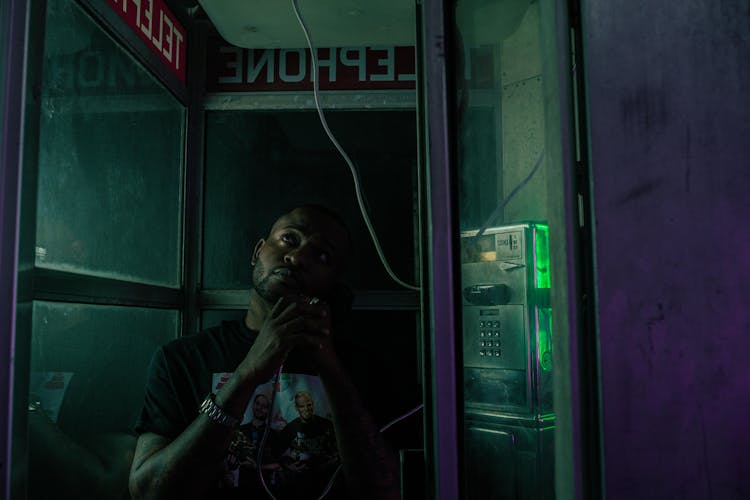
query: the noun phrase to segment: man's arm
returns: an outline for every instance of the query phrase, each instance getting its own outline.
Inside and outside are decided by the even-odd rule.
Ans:
[[[211,420],[204,414],[200,414],[186,429],[173,440],[155,433],[145,433],[139,437],[130,474],[129,487],[133,499],[181,498],[202,498],[219,478],[234,430]],[[216,394],[215,403],[229,414],[237,417],[243,414],[256,387],[269,379],[278,368],[292,348],[320,344],[319,334],[321,326],[319,321],[303,316],[295,303],[281,298],[271,310],[256,339],[248,353],[229,379]]]
[[[223,462],[233,435],[234,429],[210,420],[205,414],[200,414],[184,431],[173,440],[154,433],[143,433],[138,440],[130,473],[129,488],[133,499],[185,498],[183,499],[200,498],[218,481],[223,470]],[[243,380],[242,373],[235,373],[216,395],[217,404],[233,415],[242,414],[235,409],[246,406],[254,389],[258,384],[251,380]]]
[[[29,486],[30,491],[34,491],[39,498],[54,494],[59,497],[76,498],[85,494],[97,498],[118,499],[127,498],[127,476],[135,445],[135,437],[129,434],[112,432],[93,435],[85,439],[78,438],[74,439],[65,433],[42,412],[29,413],[28,427],[29,449],[29,468],[31,477],[45,477],[45,481],[37,481]]]
[[[178,440],[172,441],[155,433],[144,433],[139,437],[130,476],[129,487],[132,498],[137,499],[180,498],[200,498],[216,481],[221,468],[221,458],[213,457],[196,446],[181,446]]]

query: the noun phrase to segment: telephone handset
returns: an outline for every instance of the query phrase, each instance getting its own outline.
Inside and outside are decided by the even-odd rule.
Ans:
[[[312,305],[322,303],[327,303],[330,310],[332,331],[335,336],[337,332],[340,334],[347,331],[351,323],[351,310],[353,298],[353,294],[347,286],[339,284],[331,295],[326,299],[312,296],[310,297],[302,297],[302,302],[306,305]],[[284,364],[289,370],[293,369],[302,373],[315,373],[315,367],[310,365],[309,349],[299,348],[291,351],[288,356]]]

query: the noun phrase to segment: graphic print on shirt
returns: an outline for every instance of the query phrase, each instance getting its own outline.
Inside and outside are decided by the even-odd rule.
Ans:
[[[278,383],[273,379],[257,388],[251,398],[240,425],[234,436],[230,445],[222,487],[235,487],[256,491],[262,489],[258,475],[258,466],[260,461],[265,481],[277,498],[316,498],[322,491],[338,465],[338,455],[333,425],[328,402],[319,377],[305,374],[283,373]],[[230,377],[232,373],[214,373],[212,382],[213,392],[217,391]],[[263,450],[262,460],[259,456],[259,449],[270,413],[270,428]]]

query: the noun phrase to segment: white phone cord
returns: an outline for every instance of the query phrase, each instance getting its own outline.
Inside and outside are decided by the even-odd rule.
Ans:
[[[420,287],[413,285],[407,283],[398,278],[392,270],[384,254],[372,224],[365,208],[361,192],[359,176],[353,162],[343,148],[335,138],[328,125],[320,103],[319,95],[318,68],[316,51],[308,29],[303,19],[299,9],[298,0],[292,0],[295,15],[304,33],[311,55],[312,67],[313,93],[315,105],[322,125],[327,135],[333,144],[344,159],[350,170],[354,183],[355,191],[360,211],[373,242],[379,257],[385,269],[391,278],[402,287],[412,290],[420,291]]]
[[[355,191],[360,211],[380,259],[385,269],[391,278],[402,287],[420,292],[420,287],[406,283],[397,277],[391,268],[384,254],[368,214],[364,206],[358,173],[351,159],[337,140],[330,129],[320,104],[317,59],[316,52],[308,29],[299,10],[298,0],[292,0],[293,9],[305,36],[311,54],[313,89],[314,102],[322,125],[327,135],[349,167],[354,183]],[[271,425],[271,417],[276,395],[275,389],[271,397],[269,413],[267,417],[266,427],[259,446],[257,460],[259,477],[266,492],[272,500],[276,500],[266,482],[262,472],[263,453]],[[395,424],[412,415],[424,407],[422,403],[407,412],[391,421],[381,428],[379,432],[383,432]],[[317,500],[322,500],[329,492],[342,467],[340,463]],[[281,374],[283,369],[283,365],[278,368],[275,384],[280,384]]]

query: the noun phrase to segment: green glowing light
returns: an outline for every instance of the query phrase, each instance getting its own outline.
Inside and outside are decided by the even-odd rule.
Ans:
[[[536,288],[550,288],[550,262],[549,239],[549,230],[547,225],[539,224],[535,226],[535,257],[536,263],[535,284]]]
[[[534,237],[535,243],[535,274],[534,279],[536,288],[550,290],[550,261],[549,238],[549,229],[547,225],[538,223],[535,227]],[[538,304],[536,311],[536,315],[538,334],[538,346],[539,364],[544,371],[548,371],[552,369],[552,312],[547,298],[546,304],[542,303]]]
[[[544,371],[549,371],[552,367],[552,317],[551,308],[547,307],[541,307],[537,309],[537,317],[539,349],[539,361],[540,365]]]

